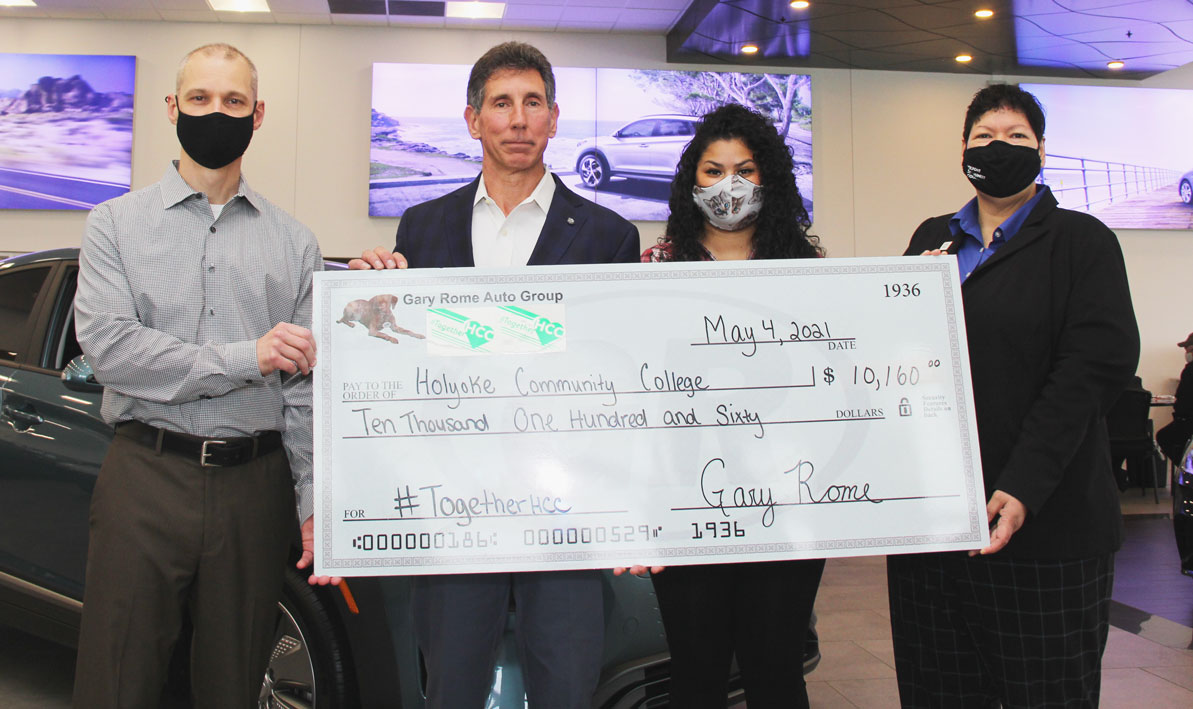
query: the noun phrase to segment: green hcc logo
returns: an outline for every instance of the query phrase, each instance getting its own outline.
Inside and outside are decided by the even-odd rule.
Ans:
[[[561,323],[553,321],[546,317],[542,316],[538,316],[535,321],[535,329],[541,344],[545,345],[564,336],[564,329]]]
[[[465,326],[465,332],[471,347],[475,349],[491,342],[494,338],[494,328],[476,321],[469,319]]]
[[[546,347],[563,340],[565,333],[564,324],[552,318],[517,306],[499,306],[501,314],[497,323],[503,337],[508,337],[534,347]]]

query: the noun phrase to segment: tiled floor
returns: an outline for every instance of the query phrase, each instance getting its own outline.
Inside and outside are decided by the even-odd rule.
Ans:
[[[1150,492],[1142,498],[1134,489],[1123,494],[1124,513],[1141,517],[1127,517],[1128,541],[1117,560],[1116,609],[1111,621],[1135,632],[1112,626],[1103,662],[1102,705],[1103,709],[1133,709],[1143,706],[1154,709],[1193,708],[1193,622],[1179,623],[1161,616],[1156,608],[1137,610],[1118,597],[1125,594],[1133,602],[1161,607],[1159,601],[1184,588],[1184,609],[1193,609],[1193,579],[1179,575],[1170,519],[1150,517],[1169,513],[1172,503],[1164,496],[1155,504]],[[823,658],[818,668],[807,677],[811,704],[816,709],[859,707],[874,709],[898,706],[886,594],[885,563],[881,557],[830,560],[827,565],[817,601],[818,626]],[[1167,614],[1181,613],[1179,604],[1164,605]]]
[[[816,670],[807,677],[810,701],[813,707],[898,707],[886,590],[885,560],[882,556],[830,560],[826,568],[816,603],[817,625],[823,658]]]
[[[1174,573],[1179,561],[1174,539],[1171,513],[1171,499],[1161,493],[1159,504],[1154,502],[1151,494],[1140,497],[1137,491],[1130,491],[1121,497],[1126,522],[1127,532],[1123,547],[1116,556],[1116,577],[1114,598],[1124,604],[1168,619],[1186,627],[1193,627],[1193,578]]]
[[[1102,705],[1103,709],[1160,709],[1193,707],[1193,621],[1178,622],[1182,618],[1193,618],[1193,578],[1178,575],[1170,519],[1155,517],[1169,513],[1170,501],[1165,497],[1156,505],[1150,493],[1142,498],[1137,491],[1130,491],[1122,497],[1128,520],[1128,540],[1117,560],[1117,579],[1109,642],[1103,661]],[[831,560],[826,568],[817,602],[818,624],[823,660],[808,678],[812,706],[820,709],[860,707],[875,709],[898,706],[886,594],[885,563],[881,556]],[[74,653],[7,628],[0,627],[0,707],[18,709],[68,706]]]
[[[1116,569],[1114,599],[1126,605],[1159,616],[1187,627],[1193,627],[1193,577],[1183,576],[1173,573],[1179,562],[1173,538],[1172,519],[1166,518],[1127,518],[1127,536],[1123,548],[1116,556]]]

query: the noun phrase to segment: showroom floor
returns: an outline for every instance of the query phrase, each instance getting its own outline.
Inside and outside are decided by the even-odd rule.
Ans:
[[[1128,606],[1120,600],[1112,607],[1112,625],[1103,661],[1102,708],[1125,709],[1146,705],[1151,709],[1187,709],[1193,705],[1193,578],[1180,576],[1170,518],[1132,517],[1127,520],[1128,542],[1116,558],[1116,600],[1124,588],[1131,588],[1133,601],[1144,607]],[[831,561],[826,569],[816,606],[823,661],[808,678],[811,706],[819,708],[865,707],[869,709],[898,706],[883,558],[870,557]],[[1124,512],[1146,515],[1169,512],[1171,503],[1164,497],[1156,506],[1148,493],[1145,506],[1128,497],[1139,495],[1135,490],[1124,495]],[[1158,615],[1162,606],[1168,615],[1168,596],[1175,590],[1184,592],[1184,625]],[[1151,566],[1156,557],[1162,558],[1164,566]]]
[[[1127,518],[1127,543],[1116,558],[1116,583],[1109,640],[1103,663],[1102,707],[1109,709],[1147,706],[1152,709],[1193,707],[1193,579],[1178,574],[1168,498],[1162,495],[1159,504],[1135,490],[1123,494],[1123,505]],[[864,707],[871,709],[898,706],[887,608],[884,560],[880,556],[832,560],[828,562],[817,603],[823,661],[807,679],[813,708]],[[0,626],[0,705],[8,709],[57,709],[69,706],[74,652]]]

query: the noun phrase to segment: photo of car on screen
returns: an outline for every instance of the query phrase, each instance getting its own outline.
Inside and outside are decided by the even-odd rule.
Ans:
[[[130,190],[135,56],[117,55],[0,54],[0,209],[86,209]]]
[[[619,128],[609,136],[580,140],[576,153],[576,170],[584,186],[595,189],[607,186],[615,174],[619,176],[670,182],[675,174],[675,168],[683,150],[694,135],[698,117],[666,114],[655,116],[644,116]]]
[[[811,89],[808,75],[555,67],[559,119],[556,136],[550,140],[544,158],[548,166],[570,189],[633,220],[666,220],[671,182],[681,153],[691,139],[700,116],[726,103],[745,104],[770,118],[793,152],[797,182],[810,214],[812,205]],[[468,134],[463,115],[469,65],[373,64],[370,161],[370,216],[399,216],[410,206],[450,192],[475,179],[481,164],[481,145]]]
[[[1182,203],[1193,206],[1193,171],[1189,171],[1182,175],[1180,182],[1178,184],[1178,194]]]
[[[1062,207],[1091,213],[1113,229],[1193,229],[1193,137],[1187,129],[1189,115],[1193,115],[1193,90],[1024,83],[1019,86],[1037,96],[1046,111],[1047,122],[1043,178]]]

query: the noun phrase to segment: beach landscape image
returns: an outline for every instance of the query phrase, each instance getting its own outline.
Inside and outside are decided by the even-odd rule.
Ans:
[[[1193,114],[1193,90],[1025,83],[1020,86],[1035,95],[1043,105],[1047,116],[1043,182],[1048,185],[1062,208],[1088,212],[1113,229],[1193,229],[1193,137],[1188,129],[1189,116]]]
[[[671,178],[680,152],[689,139],[691,131],[666,118],[697,117],[729,101],[750,106],[772,119],[794,154],[796,179],[810,214],[812,210],[811,88],[808,75],[555,67],[556,101],[561,111],[556,136],[550,140],[544,158],[548,166],[572,190],[632,220],[666,220]],[[469,65],[375,63],[373,67],[371,122],[369,216],[399,217],[410,206],[446,194],[475,179],[481,168],[481,145],[468,134],[464,116]],[[584,155],[600,151],[610,174],[597,183],[591,174],[583,177],[577,169]],[[623,173],[612,151],[639,148],[641,156],[625,160],[640,163]],[[618,138],[619,130],[630,134],[634,125],[656,125],[652,138]],[[670,139],[659,134],[669,125],[678,134]]]

